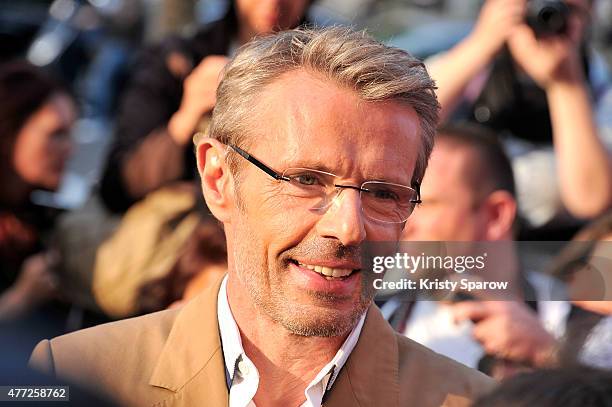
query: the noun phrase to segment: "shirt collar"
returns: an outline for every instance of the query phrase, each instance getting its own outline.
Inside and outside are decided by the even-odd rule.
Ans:
[[[218,295],[218,319],[220,335],[226,370],[229,376],[227,381],[231,383],[234,377],[236,365],[244,353],[244,351],[239,331],[229,305],[227,297],[227,274],[223,280]]]
[[[317,406],[321,405],[326,392],[331,389],[340,372],[358,341],[365,319],[366,312],[360,318],[358,322],[340,348],[330,362],[324,366],[307,387],[305,391],[306,400],[313,406]]]
[[[246,357],[242,344],[238,327],[231,311],[227,297],[227,274],[223,280],[218,295],[218,322],[226,370],[228,377],[228,386],[231,386],[235,373],[237,364],[242,357]],[[310,383],[305,390],[306,406],[320,406],[326,391],[330,389],[337,378],[340,372],[358,341],[361,332],[364,324],[366,312],[360,318],[358,322],[331,361],[324,366]]]

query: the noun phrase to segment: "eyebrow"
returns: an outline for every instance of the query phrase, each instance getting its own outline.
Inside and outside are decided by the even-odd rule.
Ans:
[[[336,171],[333,169],[324,164],[306,163],[299,161],[301,162],[295,163],[293,163],[286,165],[286,168],[298,168],[311,169],[326,172],[333,174],[336,174]]]
[[[337,171],[331,168],[324,164],[301,161],[299,161],[287,165],[283,168],[300,168],[316,170],[334,174],[341,178]],[[383,182],[412,187],[410,179],[407,183],[400,180],[394,179],[386,179],[377,177],[375,178],[367,178],[359,181],[362,182],[372,181],[379,182]]]

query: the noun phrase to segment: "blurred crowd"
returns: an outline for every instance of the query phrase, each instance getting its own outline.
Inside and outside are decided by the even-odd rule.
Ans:
[[[192,140],[206,134],[220,73],[239,47],[253,37],[308,24],[337,22],[337,16],[325,14],[327,2],[312,0],[157,1],[105,1],[25,1],[21,11],[36,10],[39,14],[18,28],[1,33],[12,40],[0,50],[0,316],[2,352],[15,353],[14,365],[24,362],[38,340],[109,321],[180,306],[225,274],[227,265],[224,232],[202,200]],[[407,222],[402,236],[405,241],[497,241],[504,260],[498,267],[499,276],[518,282],[513,301],[484,301],[476,297],[446,301],[407,301],[395,295],[383,296],[377,303],[394,328],[417,342],[506,382],[477,406],[611,405],[612,401],[612,302],[578,295],[554,302],[539,294],[553,279],[576,288],[595,271],[612,291],[612,232],[612,68],[605,60],[610,48],[593,47],[592,24],[597,10],[604,9],[597,0],[566,0],[555,3],[553,17],[538,14],[543,3],[535,0],[485,0],[465,34],[451,36],[435,54],[421,54],[436,84],[442,119],[429,165],[421,186],[422,203]],[[97,159],[76,145],[74,125],[85,118],[104,122],[101,148],[93,154],[104,160],[84,201],[68,209],[50,197],[59,190],[72,153],[86,163]],[[518,240],[568,241],[565,249],[539,269],[526,268],[513,243]],[[18,10],[2,5],[2,19],[19,15]],[[443,8],[443,1],[413,2],[421,7]],[[383,6],[355,4],[372,11]],[[416,30],[421,43],[429,40]],[[554,399],[547,390],[558,389]]]

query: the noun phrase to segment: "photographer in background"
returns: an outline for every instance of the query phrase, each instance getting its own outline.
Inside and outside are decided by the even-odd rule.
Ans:
[[[542,226],[567,209],[576,218],[592,218],[604,212],[612,203],[612,163],[593,118],[593,108],[610,88],[609,84],[594,77],[599,62],[590,54],[586,45],[586,36],[590,24],[593,0],[569,0],[553,2],[518,0],[486,0],[472,33],[453,49],[432,61],[429,67],[433,78],[437,81],[439,99],[442,106],[442,120],[447,120],[464,106],[470,119],[507,135],[506,146],[512,158],[517,181],[519,200],[525,216],[535,226]],[[555,7],[559,21],[552,19],[547,27],[541,12],[539,22],[530,17],[545,7]]]

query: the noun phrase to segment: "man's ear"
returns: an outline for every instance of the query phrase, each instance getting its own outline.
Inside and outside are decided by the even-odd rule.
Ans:
[[[234,198],[233,180],[225,160],[226,146],[218,141],[208,137],[201,139],[197,147],[196,153],[198,170],[200,175],[203,194],[208,207],[216,218],[223,223],[229,222]]]
[[[517,214],[517,203],[514,197],[508,191],[499,190],[490,194],[485,201],[483,206],[487,213],[487,217],[486,240],[493,241],[505,239],[512,239],[513,235],[513,227]]]

